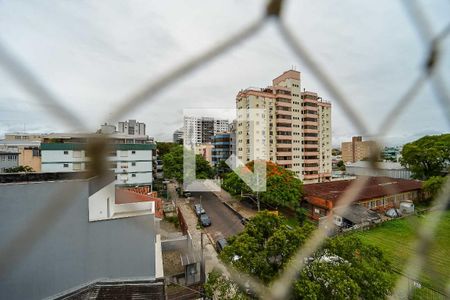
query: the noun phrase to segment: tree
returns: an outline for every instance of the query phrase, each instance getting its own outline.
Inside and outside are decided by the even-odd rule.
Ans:
[[[163,170],[165,178],[173,178],[182,184],[183,180],[183,173],[184,169],[183,162],[183,158],[184,150],[182,145],[176,145],[170,149],[168,153],[163,156]],[[209,163],[200,155],[195,155],[196,165],[196,179],[204,179],[213,178],[214,174],[213,170]]]
[[[34,172],[33,168],[25,165],[26,166],[21,166],[8,168],[3,171],[6,173],[11,173],[26,172],[24,173],[30,172]]]
[[[345,236],[328,239],[323,246],[310,257],[306,265],[299,274],[292,287],[293,299],[384,299],[390,294],[394,283],[394,276],[390,265],[379,248],[365,244],[355,236]],[[220,253],[220,258],[227,263],[232,265],[238,270],[257,277],[266,284],[270,284],[282,271],[299,248],[303,245],[314,229],[309,223],[302,226],[288,226],[284,218],[268,212],[261,212],[248,222],[243,232],[229,239],[229,245]]]
[[[293,172],[282,167],[274,163],[267,161],[266,164],[266,191],[259,193],[260,201],[271,206],[282,207],[288,207],[293,208],[297,206],[302,196],[303,189],[301,180],[298,179]],[[237,195],[242,193],[255,195],[257,193],[252,191],[236,173],[230,173],[224,178],[223,187],[224,189],[233,194]],[[246,166],[235,171],[238,173],[243,172],[253,171],[254,166],[254,162],[249,162]]]
[[[413,174],[413,178],[425,180],[433,176],[439,176],[448,166],[450,162],[450,134],[441,134],[443,135],[425,136],[415,141],[404,145],[401,153],[402,157],[400,161],[402,165],[410,169]]]
[[[216,270],[209,273],[207,281],[204,286],[204,291],[207,297],[211,299],[215,299],[222,300],[222,299],[229,300],[240,300],[249,299],[245,293],[239,289],[238,285],[232,281],[226,278]]]
[[[341,171],[345,171],[346,169],[345,165],[343,161],[344,160],[340,160],[336,165],[339,169]]]
[[[437,176],[433,176],[426,180],[423,184],[423,189],[425,193],[429,199],[432,199],[437,196],[443,185],[445,181],[445,177]]]
[[[177,146],[178,144],[170,142],[158,142],[157,145],[158,154],[161,158],[162,157],[166,154],[170,152],[173,148]]]
[[[228,166],[224,160],[220,160],[214,168],[216,174],[222,178],[224,178],[229,174],[233,172],[229,166]]]
[[[336,148],[333,148],[332,151],[332,155],[334,156],[341,155],[341,150]]]
[[[292,227],[287,224],[285,218],[269,212],[264,211],[259,213],[246,224],[244,231],[236,236],[229,238],[228,245],[220,254],[221,259],[237,268],[239,270],[257,277],[264,282],[268,283],[272,280],[298,247],[302,244],[313,230],[313,225],[307,224],[301,227],[299,226]]]

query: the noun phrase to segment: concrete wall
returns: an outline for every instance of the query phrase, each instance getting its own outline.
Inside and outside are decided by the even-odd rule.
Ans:
[[[53,201],[61,201],[66,197],[73,197],[66,208],[58,213],[46,230],[37,233],[33,242],[22,252],[15,252],[17,263],[13,264],[9,272],[0,273],[0,299],[41,299],[101,278],[127,278],[142,277],[153,278],[155,273],[155,223],[152,215],[93,222],[88,222],[88,210],[89,182],[85,180],[73,180],[69,181],[0,184],[0,250],[10,245],[19,232],[25,231],[35,217],[49,210]],[[49,218],[44,213],[39,219]],[[9,258],[14,262],[14,257]]]

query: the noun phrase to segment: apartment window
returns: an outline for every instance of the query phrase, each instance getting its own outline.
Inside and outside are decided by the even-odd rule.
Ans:
[[[69,153],[69,151],[65,150],[64,153],[64,155],[68,155]]]
[[[136,166],[136,162],[132,162],[131,166],[132,164],[132,166]]]
[[[135,152],[133,149],[132,154],[136,154],[136,150]]]
[[[64,168],[68,168],[69,166],[69,164],[68,163],[64,163],[63,166]]]
[[[133,172],[132,177],[136,177],[136,173],[135,175]]]

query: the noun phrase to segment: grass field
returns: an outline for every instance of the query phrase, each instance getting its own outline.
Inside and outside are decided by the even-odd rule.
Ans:
[[[390,221],[368,231],[351,233],[361,238],[366,243],[380,247],[391,261],[396,269],[402,270],[407,260],[414,250],[413,242],[416,237],[415,232],[416,228],[425,222],[425,217],[413,217],[409,218]],[[438,290],[443,291],[450,278],[450,211],[446,211],[441,220],[431,246],[431,250],[425,264],[426,268],[420,276],[419,280]]]

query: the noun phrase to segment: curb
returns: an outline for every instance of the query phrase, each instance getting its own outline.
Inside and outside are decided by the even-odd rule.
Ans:
[[[226,202],[221,202],[237,216],[241,219],[245,218],[229,204]]]

